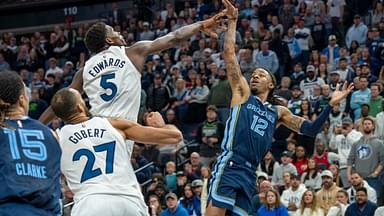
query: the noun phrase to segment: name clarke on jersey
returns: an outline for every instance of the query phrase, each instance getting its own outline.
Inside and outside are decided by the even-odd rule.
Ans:
[[[17,175],[22,176],[31,176],[37,178],[45,179],[47,178],[46,173],[46,168],[47,167],[34,164],[28,163],[16,163],[16,171]]]
[[[117,67],[122,68],[125,66],[126,62],[126,61],[119,59],[110,58],[108,59],[104,59],[104,60],[99,62],[90,70],[88,72],[91,76],[96,77],[98,73],[99,73],[104,70],[110,67]]]

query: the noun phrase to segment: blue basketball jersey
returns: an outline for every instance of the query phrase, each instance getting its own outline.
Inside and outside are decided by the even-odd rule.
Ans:
[[[10,204],[21,205],[17,209],[24,208],[21,206],[31,205],[25,209],[33,207],[44,210],[50,215],[56,215],[60,214],[60,197],[61,193],[60,186],[60,164],[61,150],[59,145],[49,128],[37,121],[27,117],[19,120],[11,120],[7,119],[5,122],[7,127],[0,128],[0,190],[0,212],[7,213]],[[29,215],[34,215],[29,209]]]
[[[273,135],[278,117],[277,107],[268,103],[263,104],[257,96],[250,96],[244,104],[238,105],[231,108],[231,114],[227,122],[225,134],[221,146],[224,152],[231,152],[232,157],[238,157],[252,164],[249,165],[257,166],[271,146]],[[237,158],[231,158],[235,160]]]

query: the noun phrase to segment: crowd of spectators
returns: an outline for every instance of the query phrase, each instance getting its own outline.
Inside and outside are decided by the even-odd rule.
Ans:
[[[239,20],[236,38],[238,59],[242,73],[248,81],[255,67],[264,67],[273,72],[279,83],[276,94],[283,98],[288,108],[295,114],[310,120],[315,119],[328,102],[338,83],[343,86],[345,81],[354,83],[355,90],[345,101],[333,107],[328,121],[315,138],[293,132],[281,125],[276,129],[271,150],[266,155],[257,170],[258,181],[253,200],[252,215],[262,215],[266,212],[279,211],[283,215],[362,215],[373,216],[377,207],[384,205],[384,171],[384,98],[384,12],[383,1],[370,1],[366,9],[352,7],[343,0],[238,0],[235,4],[239,9]],[[226,29],[221,28],[218,39],[206,37],[203,33],[198,33],[177,47],[149,56],[142,77],[142,87],[140,117],[141,123],[149,111],[159,111],[168,123],[174,124],[184,133],[185,143],[195,143],[181,152],[179,146],[157,146],[137,144],[134,148],[131,161],[136,170],[153,161],[153,166],[137,172],[137,179],[144,185],[143,190],[151,215],[204,215],[211,168],[220,149],[231,98],[231,90],[226,77],[226,69],[221,55]],[[90,55],[84,43],[84,36],[90,24],[83,24],[74,29],[68,23],[62,26],[55,26],[52,32],[37,32],[27,35],[2,34],[0,40],[0,71],[12,70],[20,74],[31,93],[30,117],[37,119],[48,106],[54,93],[64,87],[68,86],[77,70],[81,69]],[[140,11],[119,8],[114,2],[111,11],[105,21],[122,34],[129,46],[137,41],[155,39],[186,25],[206,18],[222,9],[220,0],[207,1],[198,0],[194,1],[184,1],[184,5],[176,7],[168,2],[164,8],[153,8],[150,20],[141,19]],[[62,125],[60,118],[51,122],[50,127],[56,129]],[[375,216],[384,215],[384,209],[378,207]],[[182,163],[177,163],[179,158],[187,159]]]

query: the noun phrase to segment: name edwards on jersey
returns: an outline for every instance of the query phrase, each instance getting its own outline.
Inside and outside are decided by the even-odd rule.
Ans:
[[[99,62],[90,70],[88,72],[92,77],[96,77],[98,73],[99,73],[104,70],[111,67],[117,67],[122,68],[125,66],[126,62],[126,61],[120,59],[110,58],[108,59],[104,59],[104,60]]]
[[[104,133],[106,130],[107,129],[102,129],[92,128],[94,129],[81,130],[77,132],[74,132],[73,135],[69,136],[68,140],[69,139],[73,144],[76,144],[83,139],[96,137],[97,138],[103,138]]]

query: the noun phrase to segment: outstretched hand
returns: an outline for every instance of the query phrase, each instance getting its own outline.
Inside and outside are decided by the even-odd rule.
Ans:
[[[342,91],[338,90],[340,89],[340,86],[339,82],[336,86],[336,90],[333,93],[330,102],[329,102],[331,106],[333,106],[339,103],[340,103],[341,100],[345,98],[351,93],[354,88],[354,87],[353,83],[352,83],[348,85],[348,82],[346,81],[345,80]]]
[[[222,0],[222,2],[224,5],[226,9],[225,8],[226,15],[228,19],[237,19],[238,15],[238,9],[232,5],[232,3],[228,0]]]
[[[203,25],[201,31],[203,32],[210,37],[214,38],[218,38],[218,36],[216,32],[215,31],[216,27],[218,27],[221,23],[221,19],[226,15],[225,11],[221,11],[221,12],[208,19],[204,20],[202,23]]]

